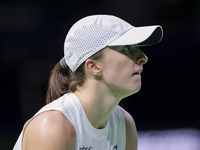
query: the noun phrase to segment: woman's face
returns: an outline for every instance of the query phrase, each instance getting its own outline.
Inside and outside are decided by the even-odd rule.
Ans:
[[[141,87],[141,73],[143,69],[143,63],[144,65],[147,61],[147,57],[140,49],[137,45],[131,45],[127,46],[113,46],[108,47],[103,50],[103,57],[100,62],[101,64],[102,78],[106,85],[109,91],[119,98],[123,98],[133,94],[139,91]]]

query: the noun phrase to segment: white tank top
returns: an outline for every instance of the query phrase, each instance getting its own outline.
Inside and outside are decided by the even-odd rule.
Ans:
[[[92,126],[89,121],[79,100],[73,93],[68,93],[56,100],[45,106],[41,109],[25,124],[23,129],[13,149],[14,150],[22,150],[22,141],[23,131],[27,124],[36,116],[44,111],[55,110],[61,111],[71,122],[74,126],[76,131],[76,150],[125,150],[126,142],[126,135],[125,122],[122,114],[119,108],[120,107],[116,107],[109,119],[108,123],[105,128],[101,129],[97,129]]]

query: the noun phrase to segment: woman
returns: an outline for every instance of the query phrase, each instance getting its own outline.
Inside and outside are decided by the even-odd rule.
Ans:
[[[141,73],[143,69],[143,64],[147,63],[147,56],[140,50],[139,46],[145,46],[157,43],[162,39],[163,33],[161,26],[134,27],[120,18],[109,15],[92,15],[84,18],[75,23],[69,31],[66,37],[64,47],[64,57],[56,65],[52,71],[49,81],[49,85],[46,97],[47,105],[42,108],[38,113],[26,123],[15,145],[14,150],[42,150],[46,149],[51,150],[137,150],[137,133],[135,124],[133,119],[129,113],[117,104],[123,99],[139,91],[141,87]]]

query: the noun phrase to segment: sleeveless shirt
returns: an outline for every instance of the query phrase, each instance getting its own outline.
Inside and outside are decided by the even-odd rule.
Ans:
[[[13,149],[14,150],[22,150],[22,143],[23,131],[28,124],[34,117],[43,112],[53,110],[57,110],[63,113],[71,122],[74,125],[76,133],[76,150],[125,150],[126,144],[126,133],[125,122],[122,114],[118,106],[115,108],[110,117],[106,126],[102,129],[97,129],[92,126],[89,121],[79,100],[73,93],[68,93],[54,101],[46,105],[42,108],[29,120],[28,120],[24,126],[22,131]]]

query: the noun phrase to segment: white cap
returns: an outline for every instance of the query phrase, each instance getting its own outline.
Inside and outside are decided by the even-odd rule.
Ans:
[[[109,15],[93,15],[84,18],[78,21],[72,26],[67,35],[65,40],[64,47],[64,56],[67,64],[73,73],[86,59],[87,59],[99,51],[107,46],[131,45],[136,44],[140,46],[146,46],[158,43],[163,37],[163,32],[162,27],[158,25],[152,26],[139,27],[135,27],[131,25],[125,21],[117,17]]]

